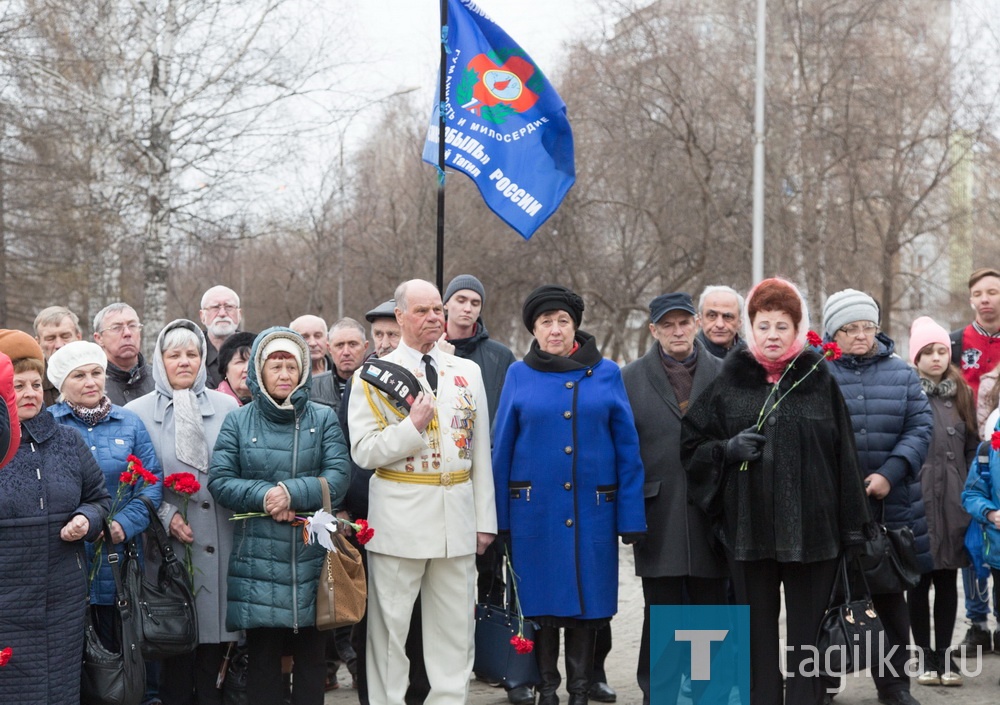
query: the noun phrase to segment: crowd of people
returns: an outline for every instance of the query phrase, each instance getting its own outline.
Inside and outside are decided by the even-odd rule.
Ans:
[[[649,301],[649,351],[624,367],[602,356],[597,339],[582,328],[587,302],[563,285],[542,285],[525,297],[521,318],[533,341],[521,359],[490,335],[483,319],[485,286],[471,273],[455,277],[443,293],[427,281],[407,280],[360,321],[305,315],[257,334],[243,330],[239,295],[223,285],[204,292],[199,319],[167,323],[145,359],[140,317],[128,303],[113,303],[96,314],[90,343],[73,311],[57,305],[38,312],[33,333],[0,330],[0,563],[0,646],[10,646],[18,667],[0,669],[0,702],[79,704],[84,629],[89,620],[108,649],[117,649],[109,553],[123,554],[157,520],[190,564],[199,622],[199,645],[191,654],[148,663],[144,705],[200,705],[225,702],[220,670],[237,642],[247,655],[246,688],[254,703],[319,705],[344,666],[361,704],[465,703],[474,666],[474,607],[513,580],[521,611],[538,625],[533,642],[540,683],[506,691],[510,705],[558,705],[560,647],[570,705],[617,700],[604,672],[618,600],[618,542],[631,545],[646,604],[636,677],[647,705],[654,689],[672,703],[683,689],[697,701],[706,688],[681,662],[657,663],[650,652],[651,606],[750,604],[750,693],[740,693],[752,705],[824,705],[838,692],[838,677],[798,667],[808,657],[842,561],[861,555],[876,525],[912,530],[921,578],[913,589],[871,595],[893,652],[871,678],[881,704],[917,704],[906,662],[916,657],[919,686],[961,686],[964,679],[952,656],[956,645],[1000,651],[1000,634],[989,627],[990,582],[965,550],[966,534],[979,531],[987,545],[1000,545],[1000,453],[993,445],[1000,385],[1000,270],[979,269],[968,279],[973,322],[952,333],[926,315],[912,321],[905,360],[880,327],[880,307],[870,294],[848,288],[828,296],[815,333],[806,301],[794,283],[777,277],[762,281],[744,296],[728,286],[708,286],[696,301],[686,292],[665,292]],[[324,548],[303,542],[297,518],[322,508],[325,488],[340,519],[367,519],[375,535],[362,547],[368,582],[368,610],[360,624],[318,631],[315,601]],[[958,573],[962,571],[969,631],[957,643]],[[1000,555],[986,550],[996,615]],[[182,472],[199,479],[198,489],[181,492],[169,479]],[[121,481],[136,462],[145,471],[141,482]],[[139,556],[155,571],[158,554]]]

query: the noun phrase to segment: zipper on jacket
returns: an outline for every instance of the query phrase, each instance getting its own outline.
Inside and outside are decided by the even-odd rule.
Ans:
[[[40,509],[43,510],[45,509],[44,500],[44,495],[40,493],[42,489],[41,484],[41,479],[42,481],[41,475],[40,468],[36,468],[36,476],[39,482],[40,488],[39,486],[40,494],[39,499],[40,505]]]
[[[292,576],[293,606],[293,633],[298,634],[297,584],[297,548],[294,534],[296,530],[292,527],[293,534],[291,564]],[[300,420],[298,415],[295,416],[295,431],[293,441],[293,450],[291,475],[292,479],[296,478],[299,441]]]

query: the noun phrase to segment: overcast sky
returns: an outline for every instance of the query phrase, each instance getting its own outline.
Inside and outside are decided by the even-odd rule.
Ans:
[[[433,101],[439,52],[440,23],[439,0],[352,0],[356,14],[358,32],[371,51],[368,58],[372,61],[369,77],[372,81],[386,87],[386,93],[419,85]],[[618,4],[612,0],[598,2],[594,0],[478,0],[477,4],[524,49],[545,72],[552,74],[564,53],[563,48],[566,43],[585,36],[599,35],[607,17],[611,17]]]

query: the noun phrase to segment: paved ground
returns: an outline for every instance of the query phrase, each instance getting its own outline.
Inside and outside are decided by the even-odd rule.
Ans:
[[[643,601],[639,579],[634,574],[631,548],[622,547],[620,554],[620,579],[619,612],[612,623],[614,646],[607,663],[609,684],[618,691],[618,703],[625,705],[641,705],[642,694],[635,682],[635,670],[641,633]],[[966,678],[963,687],[951,688],[918,686],[914,681],[910,691],[923,705],[1000,705],[1000,655],[992,654],[982,658],[982,671],[978,676]],[[845,691],[836,697],[835,705],[877,705],[876,692],[872,681],[866,672],[858,676],[849,677]],[[505,705],[506,699],[504,691],[473,680],[470,685],[469,704],[474,705]],[[356,691],[351,690],[349,674],[340,669],[341,687],[327,694],[326,705],[355,705],[357,701]],[[961,640],[967,625],[961,614],[956,627],[955,641]],[[568,696],[561,690],[560,698],[564,704]],[[690,701],[683,699],[676,705],[687,705]],[[960,604],[962,593],[959,585]]]

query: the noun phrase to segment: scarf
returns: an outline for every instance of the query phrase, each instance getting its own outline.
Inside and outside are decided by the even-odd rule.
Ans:
[[[696,344],[692,353],[681,362],[663,352],[663,348],[659,347],[660,360],[676,397],[682,414],[687,410],[693,385],[693,380],[698,358],[698,348]]]
[[[783,356],[776,360],[772,361],[764,357],[756,346],[751,346],[750,349],[754,358],[765,370],[767,374],[767,381],[772,384],[776,383],[780,378],[788,364],[804,349],[804,342],[796,338]]]
[[[205,473],[209,466],[209,452],[198,396],[190,389],[174,389],[172,394],[174,411],[174,423],[175,455],[178,460]]]
[[[532,369],[544,372],[567,372],[587,369],[599,363],[602,359],[600,352],[597,347],[595,336],[577,329],[574,340],[577,344],[576,349],[568,356],[552,355],[541,350],[536,339],[532,341],[530,349],[523,359],[524,363]]]
[[[108,417],[112,408],[112,404],[107,395],[104,395],[96,406],[92,408],[83,407],[67,400],[66,402],[74,415],[88,426],[93,427]]]

